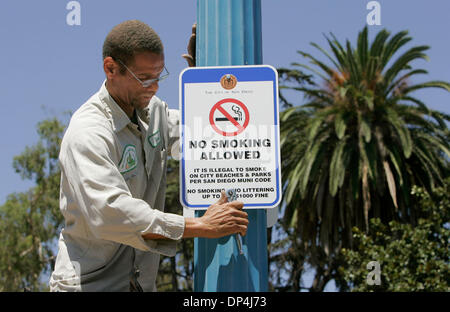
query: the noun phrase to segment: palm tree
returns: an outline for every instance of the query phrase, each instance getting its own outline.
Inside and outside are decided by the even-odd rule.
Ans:
[[[427,46],[416,46],[393,58],[411,40],[406,30],[391,37],[389,31],[381,30],[369,46],[367,26],[359,33],[356,48],[347,40],[345,46],[341,45],[334,35],[326,37],[331,53],[316,44],[311,44],[329,60],[329,66],[310,54],[299,51],[313,66],[294,63],[295,68],[310,70],[316,78],[323,80],[323,84],[298,85],[290,88],[303,92],[308,100],[306,105],[289,107],[281,114],[282,162],[284,185],[284,226],[294,230],[305,249],[309,262],[330,279],[335,266],[330,262],[342,247],[352,247],[352,227],[368,230],[369,218],[376,217],[386,224],[392,220],[414,224],[418,217],[410,195],[412,185],[422,186],[429,191],[442,184],[449,172],[448,161],[450,155],[449,134],[446,122],[450,119],[447,114],[429,109],[423,102],[411,95],[414,91],[425,88],[441,88],[450,92],[450,83],[439,81],[411,84],[411,76],[428,73],[422,69],[412,69],[411,62],[420,59],[428,59],[425,53]],[[298,76],[299,70],[289,70]]]

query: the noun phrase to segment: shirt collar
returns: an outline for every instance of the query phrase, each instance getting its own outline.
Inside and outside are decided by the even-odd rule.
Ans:
[[[99,97],[102,103],[105,104],[105,109],[107,113],[112,121],[113,128],[115,132],[119,132],[128,125],[131,121],[124,111],[122,109],[115,101],[111,96],[108,91],[106,87],[106,79],[102,85],[99,91]]]

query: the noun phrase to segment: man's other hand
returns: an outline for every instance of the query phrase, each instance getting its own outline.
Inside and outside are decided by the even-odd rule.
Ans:
[[[196,65],[196,25],[195,23],[192,27],[192,33],[189,39],[187,49],[188,54],[183,54],[182,56],[187,62],[189,67],[195,67]]]

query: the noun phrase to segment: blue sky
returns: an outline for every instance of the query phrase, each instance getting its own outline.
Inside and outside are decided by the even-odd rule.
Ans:
[[[8,193],[27,190],[32,184],[21,179],[12,168],[12,158],[23,151],[25,146],[37,142],[36,126],[39,121],[54,116],[62,117],[63,112],[74,111],[99,88],[104,78],[102,67],[101,51],[104,38],[113,26],[127,19],[140,19],[154,28],[160,35],[165,45],[166,65],[172,75],[160,85],[158,96],[167,101],[171,108],[178,108],[178,73],[187,66],[181,56],[185,51],[192,24],[196,19],[196,0],[190,0],[99,0],[93,1],[81,0],[81,26],[69,26],[66,22],[68,0],[52,0],[40,1],[8,0],[2,2],[0,13],[0,65],[4,73],[0,77],[0,130],[2,141],[0,157],[0,203],[4,202]],[[306,62],[295,51],[302,50],[319,55],[308,43],[312,41],[325,46],[324,35],[331,31],[341,40],[348,38],[353,41],[366,22],[368,0],[348,0],[344,1],[328,0],[262,0],[263,42],[263,63],[278,67],[287,67],[293,62]],[[450,43],[448,39],[450,0],[420,1],[398,0],[394,1],[380,0],[382,26],[369,26],[371,37],[382,28],[387,28],[394,33],[407,28],[414,39],[409,46],[426,44],[430,46],[430,62],[422,61],[417,65],[430,71],[428,77],[422,77],[423,81],[437,79],[450,81]],[[431,107],[449,113],[450,94],[442,90],[426,90],[417,95]]]
[[[79,0],[81,7],[81,26],[69,26],[66,22],[68,0],[44,0],[40,1],[6,0],[1,3],[0,16],[0,65],[3,73],[0,77],[0,131],[2,140],[0,158],[0,205],[9,193],[27,190],[32,184],[21,179],[12,168],[12,158],[23,151],[26,146],[37,142],[36,126],[39,121],[55,116],[62,117],[65,111],[74,111],[94,93],[98,90],[104,78],[101,55],[103,40],[111,28],[124,20],[139,19],[150,25],[160,34],[165,46],[166,65],[172,75],[161,84],[158,96],[167,101],[171,108],[178,108],[178,74],[187,66],[181,56],[185,51],[192,24],[196,21],[196,0]],[[308,44],[313,41],[325,47],[324,34],[332,32],[341,40],[348,38],[353,42],[366,23],[368,0],[262,0],[263,44],[263,63],[278,67],[285,67],[294,62],[307,62],[295,52],[301,50],[317,55],[317,51]],[[428,52],[430,62],[422,61],[415,66],[429,70],[429,75],[417,81],[436,80],[450,81],[450,42],[448,34],[450,23],[450,0],[421,1],[401,0],[379,0],[381,7],[381,26],[369,26],[371,39],[377,31],[385,27],[393,33],[407,29],[414,40],[407,47],[425,44],[432,47]],[[450,94],[442,90],[427,90],[416,94],[432,108],[449,113]],[[301,104],[301,96],[297,102]]]

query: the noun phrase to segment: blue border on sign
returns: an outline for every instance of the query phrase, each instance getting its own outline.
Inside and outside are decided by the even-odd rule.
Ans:
[[[185,162],[184,158],[185,152],[184,140],[185,124],[185,98],[184,85],[187,83],[202,83],[219,82],[222,76],[226,74],[231,74],[237,77],[238,81],[273,81],[274,109],[274,124],[279,128],[278,112],[279,104],[277,89],[278,85],[278,76],[276,71],[273,67],[266,65],[250,66],[213,67],[196,67],[188,68],[181,72],[179,78],[180,86],[180,100],[179,102],[181,114],[180,140],[181,148],[181,164],[180,168],[181,184],[181,189],[180,198],[183,206],[196,209],[208,208],[210,205],[190,205],[186,199],[185,170]],[[280,192],[281,186],[280,167],[276,172],[276,198],[272,203],[260,204],[244,204],[244,208],[253,207],[257,208],[274,207],[281,201]],[[275,131],[275,148],[279,151],[279,131]],[[276,166],[280,163],[279,157],[281,157],[277,151],[276,156]]]

